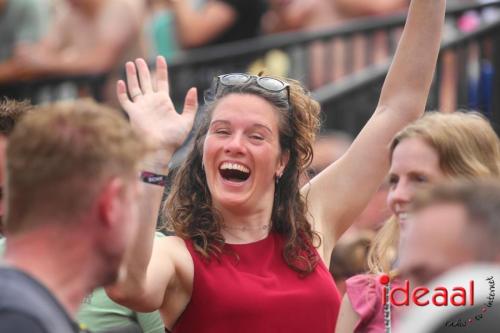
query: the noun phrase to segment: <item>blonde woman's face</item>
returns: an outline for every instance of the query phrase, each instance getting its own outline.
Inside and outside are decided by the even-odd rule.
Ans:
[[[426,184],[432,184],[446,178],[439,166],[439,154],[421,138],[411,138],[403,139],[396,147],[393,152],[389,174],[389,182],[390,186],[387,201],[389,207],[393,213],[398,219],[403,228],[408,218],[408,211],[416,190]]]

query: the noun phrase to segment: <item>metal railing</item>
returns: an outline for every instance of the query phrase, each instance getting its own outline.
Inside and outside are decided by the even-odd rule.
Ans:
[[[442,43],[436,71],[427,104],[427,110],[438,110],[450,112],[459,109],[472,109],[481,112],[490,119],[497,131],[500,129],[500,15],[495,20],[488,22],[483,22],[473,32],[456,32]],[[388,71],[390,62],[388,61],[382,65],[370,66],[341,82],[329,84],[313,92],[313,96],[321,103],[324,115],[324,127],[334,129],[340,129],[354,134],[358,133],[371,115],[377,103],[383,81]],[[489,5],[499,5],[498,1]]]
[[[257,59],[261,59],[274,50],[280,50],[288,63],[288,71],[279,74],[300,80],[311,90],[319,89],[327,85],[336,84],[347,86],[354,84],[343,80],[358,80],[351,75],[363,68],[382,64],[393,55],[403,26],[406,19],[406,12],[401,14],[383,17],[354,20],[340,26],[318,31],[304,31],[278,34],[206,48],[202,48],[179,54],[169,61],[173,99],[178,102],[182,101],[185,93],[191,86],[197,86],[200,91],[206,89],[214,76],[223,73],[247,71],[252,63]],[[447,10],[447,21],[454,22],[462,15],[470,10],[480,11],[499,5],[500,1],[492,1],[488,3],[471,3],[463,5],[450,6]],[[375,47],[383,58],[375,59],[374,52]]]
[[[98,101],[104,101],[104,87],[107,81],[108,73],[101,73],[103,74],[89,75],[52,77],[40,79],[28,80],[22,80],[7,84],[0,84],[0,96],[20,100],[28,99],[34,104],[41,104],[47,102],[51,102],[66,99],[74,99],[80,97],[92,97]]]

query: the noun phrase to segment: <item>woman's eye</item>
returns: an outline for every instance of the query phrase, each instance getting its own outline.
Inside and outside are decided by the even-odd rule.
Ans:
[[[428,181],[427,177],[426,177],[422,175],[417,175],[415,178],[415,180],[419,183],[424,183],[428,182]]]
[[[229,131],[224,129],[219,129],[214,132],[217,134],[228,135],[229,133]]]
[[[258,141],[264,140],[264,137],[260,135],[251,135],[250,138],[256,140],[260,140]]]
[[[399,179],[397,179],[399,178],[395,176],[391,176],[388,181],[389,185],[393,185],[397,184]]]

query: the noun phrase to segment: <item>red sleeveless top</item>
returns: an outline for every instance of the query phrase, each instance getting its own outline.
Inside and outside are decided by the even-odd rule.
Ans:
[[[287,265],[283,258],[284,239],[276,233],[271,233],[267,238],[250,244],[226,244],[224,253],[217,259],[206,260],[194,249],[191,241],[187,239],[186,244],[194,263],[194,279],[191,300],[173,328],[173,333],[221,333],[249,332],[271,333],[282,332],[291,333],[298,332],[330,333],[334,332],[340,304],[340,297],[332,277],[322,261],[319,262],[314,272],[302,278]]]

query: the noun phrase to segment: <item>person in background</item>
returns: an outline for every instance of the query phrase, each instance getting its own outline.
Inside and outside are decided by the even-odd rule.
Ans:
[[[450,114],[432,112],[425,115],[414,123],[408,126],[395,136],[390,146],[391,152],[391,165],[388,177],[389,181],[389,192],[387,198],[387,203],[393,215],[384,225],[376,236],[368,257],[370,273],[356,276],[346,281],[346,292],[340,312],[337,332],[381,332],[385,330],[381,298],[381,285],[378,278],[380,274],[386,274],[397,278],[396,263],[400,244],[405,244],[401,239],[408,223],[409,211],[416,190],[425,185],[438,183],[453,179],[467,178],[472,179],[483,177],[500,177],[500,145],[497,135],[487,120],[478,113],[467,113],[457,112]],[[393,284],[399,283],[396,278]]]
[[[276,33],[288,31],[312,30],[331,26],[336,24],[336,17],[331,0],[270,0],[268,9],[262,20],[262,25],[264,33]]]
[[[366,258],[374,237],[374,232],[370,230],[358,230],[348,234],[344,234],[338,242],[332,253],[330,265],[330,271],[335,280],[339,293],[343,296],[345,293],[345,280],[353,276],[366,272],[368,267]]]
[[[413,333],[418,332],[454,332],[458,329],[465,332],[493,332],[497,330],[500,313],[500,303],[497,290],[500,279],[500,186],[498,178],[480,181],[458,182],[434,187],[417,195],[411,210],[412,215],[405,238],[405,246],[401,248],[400,263],[401,276],[409,281],[412,288],[425,286],[432,290],[437,286],[448,288],[450,292],[459,286],[466,288],[467,294],[467,306],[437,306],[432,303],[424,307],[411,306],[409,311],[398,326],[397,332]],[[474,291],[470,290],[470,281],[474,281]],[[474,307],[468,302],[469,298],[474,298]]]
[[[117,278],[121,262],[127,248],[133,241],[138,228],[139,213],[138,204],[142,190],[137,176],[140,160],[152,149],[126,121],[118,112],[89,102],[80,101],[74,103],[51,105],[39,109],[24,116],[10,136],[6,156],[7,166],[6,189],[7,195],[5,220],[6,248],[0,271],[0,332],[34,333],[53,332],[63,333],[80,331],[74,317],[85,295],[97,287],[112,283]]]
[[[19,79],[26,75],[22,65],[17,61],[16,56],[24,44],[30,44],[38,42],[45,35],[49,21],[49,7],[46,0],[0,0],[0,85],[8,82]]]
[[[92,75],[106,73],[111,73],[109,80],[113,83],[121,74],[120,70],[127,59],[143,56],[144,52],[141,41],[144,10],[143,0],[58,0],[55,5],[55,15],[53,24],[46,37],[40,42],[33,45],[24,45],[17,54],[20,65],[33,76],[37,77],[77,75]],[[113,99],[114,88],[106,94],[108,100]]]
[[[174,18],[169,3],[164,0],[150,0],[147,2],[148,14],[145,23],[145,32],[147,44],[148,56],[148,60],[154,60],[155,56],[162,55],[168,59],[178,53],[180,49],[176,34]]]
[[[235,73],[217,76],[207,94],[208,111],[195,137],[193,148],[176,175],[165,212],[177,235],[154,239],[157,205],[150,210],[150,218],[139,232],[139,241],[127,257],[125,272],[117,284],[107,289],[108,295],[119,303],[144,311],[160,309],[167,328],[176,332],[274,332],[281,329],[290,332],[333,332],[341,299],[327,268],[331,252],[339,238],[363,209],[382,182],[389,166],[389,144],[393,136],[423,113],[437,58],[446,1],[432,0],[412,0],[405,29],[374,114],[344,156],[313,179],[301,189],[298,181],[312,159],[312,144],[319,125],[319,105],[297,81]],[[158,61],[157,81],[152,81],[145,61],[139,60],[126,66],[127,82],[119,81],[117,89],[122,106],[130,113],[155,112],[158,118],[147,128],[163,142],[166,153],[155,163],[164,168],[156,177],[163,179],[172,153],[182,142],[175,132],[159,131],[163,126],[173,126],[178,131],[185,127],[184,121],[168,122],[163,115],[174,110],[169,95],[168,79],[164,60]],[[159,189],[148,200],[155,203],[160,201],[163,190]],[[422,42],[430,47],[422,50]]]
[[[170,5],[169,7],[174,16],[178,41],[183,48],[191,48],[226,43],[255,37],[259,35],[261,18],[265,11],[266,6],[264,0],[208,0],[198,10],[192,0],[185,0],[181,1],[173,0],[164,0]]]
[[[145,33],[148,46],[148,60],[152,63],[158,54],[168,59],[178,54],[181,50],[181,46],[178,40],[178,35],[176,29],[175,17],[172,8],[173,4],[169,1],[163,0],[147,0],[148,14],[145,24]],[[196,12],[205,5],[206,0],[192,0],[191,4]]]
[[[408,7],[408,2],[405,0],[377,0],[373,1],[357,0],[332,0],[334,6],[336,10],[344,20],[358,17],[377,16],[390,14],[406,10]]]
[[[500,265],[500,222],[498,218],[500,214],[500,184],[498,178],[479,181],[455,182],[435,187],[421,193],[416,198],[411,209],[412,214],[409,222],[408,231],[404,238],[405,246],[401,248],[400,263],[401,276],[409,279],[413,285],[425,285],[447,271],[464,264],[478,262],[492,263]]]
[[[312,178],[325,169],[334,162],[341,158],[347,151],[353,142],[353,138],[347,133],[339,131],[327,131],[320,134],[315,141],[313,147],[314,155],[309,169],[308,170],[308,175]]]

